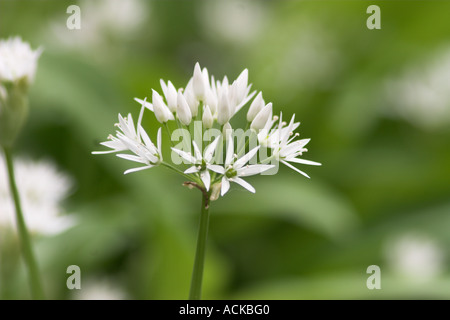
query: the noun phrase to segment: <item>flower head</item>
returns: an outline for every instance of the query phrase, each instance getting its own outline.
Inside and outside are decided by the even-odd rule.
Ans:
[[[29,44],[22,41],[20,37],[12,37],[6,40],[0,40],[0,82],[7,81],[13,82],[25,78],[27,82],[33,82],[37,66],[37,61],[41,53],[42,49],[32,50]]]
[[[123,153],[117,154],[118,157],[132,161],[144,164],[143,166],[127,170],[124,172],[125,174],[146,169],[151,168],[160,164],[162,160],[161,143],[161,127],[158,131],[157,138],[157,146],[153,143],[147,133],[142,127],[139,120],[136,130],[131,114],[124,118],[119,113],[119,123],[117,123],[118,130],[115,136],[109,135],[109,141],[103,142],[101,144],[111,149],[107,151],[97,151],[92,154],[101,154],[128,151],[132,152],[134,154],[125,154]],[[141,113],[140,120],[142,119],[142,115],[144,108],[142,108]]]
[[[214,76],[209,77],[208,71],[197,63],[192,76],[184,88],[177,88],[170,82],[161,81],[163,96],[153,90],[151,104],[145,99],[134,98],[142,107],[136,128],[130,115],[126,118],[119,117],[119,130],[115,136],[110,136],[110,140],[101,144],[112,150],[98,153],[130,151],[134,154],[118,154],[119,157],[144,164],[145,166],[125,171],[125,173],[150,168],[160,164],[182,174],[192,180],[187,185],[195,184],[207,193],[220,189],[220,195],[225,195],[230,188],[230,182],[237,183],[252,193],[256,190],[242,178],[267,172],[280,162],[300,173],[308,177],[304,172],[291,165],[290,162],[312,165],[321,165],[319,163],[299,158],[306,150],[305,146],[310,139],[294,140],[299,135],[292,132],[299,126],[293,115],[289,125],[282,121],[282,115],[273,117],[273,106],[271,102],[265,104],[261,91],[251,103],[246,115],[248,132],[237,138],[230,123],[235,115],[255,96],[256,91],[251,92],[251,86],[248,82],[248,72],[246,68],[231,84],[226,76],[220,81],[216,81]],[[177,146],[171,146],[172,155],[178,155],[176,162],[172,156],[172,163],[163,161],[161,142],[161,127],[158,131],[158,146],[154,145],[141,125],[144,110],[150,110],[158,121],[165,126],[171,139],[171,130],[177,133],[171,142],[175,142],[181,136],[184,140]],[[190,167],[181,169],[176,167],[180,158]],[[204,139],[205,143],[199,143],[199,137]],[[224,161],[221,156],[226,153]],[[215,140],[210,142],[213,135]],[[236,137],[238,143],[233,142]]]
[[[255,192],[255,189],[247,182],[240,177],[244,177],[259,174],[268,170],[274,167],[274,165],[257,164],[249,165],[247,164],[256,154],[260,146],[255,147],[242,157],[238,159],[236,154],[234,152],[234,142],[231,136],[227,139],[228,144],[225,162],[225,165],[222,172],[223,176],[221,182],[221,193],[222,197],[225,193],[227,193],[230,187],[230,181],[236,183],[240,185],[249,191],[253,193]]]
[[[28,43],[24,42],[18,37],[14,37],[6,40],[0,40],[0,145],[6,147],[11,147],[20,131],[25,121],[28,111],[28,89],[34,78],[37,66],[37,61],[41,53],[41,49],[33,51]]]

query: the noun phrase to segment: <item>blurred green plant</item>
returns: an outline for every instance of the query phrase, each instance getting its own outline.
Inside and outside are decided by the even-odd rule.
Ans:
[[[18,34],[31,42],[33,47],[43,44],[45,51],[41,58],[38,75],[30,97],[33,107],[18,146],[22,154],[34,158],[50,157],[76,180],[77,188],[66,204],[67,211],[78,215],[79,225],[60,235],[38,239],[37,251],[51,298],[71,299],[75,296],[65,286],[67,265],[76,264],[82,268],[82,278],[108,276],[134,299],[185,299],[189,286],[197,222],[196,204],[182,185],[183,181],[169,172],[159,171],[124,177],[125,164],[118,159],[93,157],[89,154],[99,143],[94,139],[108,131],[118,112],[138,114],[139,105],[131,99],[136,96],[151,96],[150,87],[157,87],[160,78],[174,79],[174,85],[180,85],[196,60],[207,66],[211,73],[234,77],[247,66],[254,86],[265,92],[264,98],[304,121],[300,128],[304,137],[314,137],[314,148],[309,152],[311,158],[323,160],[323,168],[309,170],[315,181],[295,180],[287,169],[257,186],[260,193],[250,195],[236,191],[219,206],[228,209],[212,214],[203,298],[288,299],[386,299],[430,298],[449,299],[449,263],[444,259],[443,272],[428,282],[419,284],[406,280],[394,272],[384,250],[392,238],[411,231],[431,236],[439,245],[444,256],[449,256],[450,178],[449,126],[423,127],[394,111],[397,107],[387,88],[393,79],[402,79],[407,70],[420,70],[449,44],[448,3],[440,1],[374,2],[381,7],[382,30],[369,30],[365,27],[367,2],[349,1],[213,1],[232,8],[218,11],[211,2],[157,1],[144,2],[148,18],[126,37],[100,34],[101,41],[85,48],[69,46],[54,40],[53,27],[65,28],[67,1],[0,1],[0,38]],[[246,41],[235,41],[221,29],[239,19],[258,19],[257,28]],[[3,298],[12,299],[24,297],[22,268],[1,285]],[[373,263],[381,267],[381,290],[368,290],[366,268]],[[211,29],[204,14],[239,12],[239,16],[222,19]],[[155,126],[157,120],[146,117],[146,126]],[[77,34],[66,31],[67,42]],[[449,100],[443,106],[450,108]]]

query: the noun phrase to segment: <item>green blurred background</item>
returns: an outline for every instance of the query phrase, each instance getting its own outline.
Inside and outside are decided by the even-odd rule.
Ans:
[[[51,160],[75,182],[72,193],[64,204],[64,212],[78,217],[76,226],[54,237],[35,236],[34,243],[49,299],[78,299],[88,287],[98,293],[98,298],[108,298],[107,292],[129,299],[187,299],[193,262],[200,205],[200,193],[181,186],[183,179],[162,167],[124,176],[122,172],[132,164],[116,157],[90,155],[114,128],[118,113],[138,115],[139,106],[132,98],[150,96],[152,87],[160,92],[159,79],[171,80],[177,88],[186,84],[197,61],[217,78],[233,79],[245,68],[249,68],[249,82],[274,104],[274,111],[300,120],[300,136],[312,138],[305,158],[321,162],[323,167],[302,167],[311,176],[310,180],[284,167],[274,176],[250,177],[257,191],[254,195],[235,186],[225,197],[213,203],[204,284],[204,299],[450,299],[450,274],[448,264],[450,237],[450,24],[448,19],[450,1],[255,1],[251,0],[175,1],[101,0],[92,1],[26,1],[0,0],[0,38],[18,35],[34,47],[44,47],[30,96],[30,117],[18,143],[17,154],[22,157]],[[29,292],[22,267],[13,270],[1,285],[3,299],[28,298]],[[68,265],[81,267],[82,289],[75,293],[66,287]],[[67,8],[72,3],[81,7],[81,30],[66,29]],[[381,30],[368,30],[366,8],[373,3],[381,7]],[[381,290],[369,290],[366,285],[368,265],[378,265],[381,270]],[[144,124],[154,137],[158,122],[148,115]]]

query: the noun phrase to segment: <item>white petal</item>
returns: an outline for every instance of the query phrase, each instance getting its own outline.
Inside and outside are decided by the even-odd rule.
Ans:
[[[193,89],[197,99],[202,99],[204,98],[205,88],[204,77],[201,70],[199,63],[197,62],[195,65],[194,69],[193,78]]]
[[[293,162],[302,164],[318,166],[320,166],[323,164],[316,162],[300,158],[291,158],[289,159],[285,159],[285,161]]]
[[[236,113],[241,109],[242,109],[243,106],[249,102],[247,101],[250,101],[256,93],[256,91],[254,91],[249,95],[247,96],[245,100],[243,100],[240,104],[236,106],[235,113]]]
[[[293,166],[287,162],[283,160],[281,162],[290,168],[294,170],[308,178],[310,178],[307,174]]]
[[[238,177],[234,177],[236,178],[230,179],[230,180],[236,183],[237,183],[249,191],[253,193],[255,193],[255,189],[249,183],[242,179]]]
[[[157,150],[153,143],[149,137],[146,131],[144,130],[142,126],[141,127],[140,125],[139,130],[141,134],[142,139],[147,147],[151,153],[156,153]]]
[[[258,164],[256,165],[252,165],[243,167],[237,170],[237,175],[243,177],[247,176],[256,175],[275,167],[274,165],[266,165]]]
[[[208,170],[203,170],[205,171],[200,172],[200,177],[204,184],[207,192],[208,190],[209,192],[210,183],[211,177],[210,179],[210,174]]]
[[[247,113],[247,120],[248,122],[252,122],[261,109],[265,106],[265,103],[262,96],[262,92],[259,92],[258,94],[251,104]]]
[[[232,166],[236,169],[238,169],[245,165],[257,152],[259,150],[260,146],[257,146],[251,150],[245,155],[236,161],[234,165]]]
[[[213,165],[209,164],[208,166],[207,164],[207,168],[210,170],[220,174],[224,174],[225,173],[225,169],[221,166],[217,165]]]
[[[194,148],[195,156],[197,160],[197,161],[201,161],[202,159],[202,155],[195,141],[192,141],[193,146]]]
[[[108,151],[94,151],[90,153],[93,154],[107,154],[116,152],[120,151],[124,151],[122,150],[110,150]]]
[[[160,127],[157,134],[157,145],[159,153],[159,155],[162,161],[162,142],[161,127]]]
[[[205,105],[202,117],[202,121],[205,128],[207,129],[212,128],[214,120],[209,105]]]
[[[147,108],[148,109],[153,112],[154,110],[153,105],[145,100],[137,99],[139,98],[134,98],[135,101],[139,103],[143,106]]]
[[[255,130],[260,130],[264,128],[267,123],[272,121],[272,103],[268,103],[265,107],[261,109],[255,117],[251,124],[251,128]]]
[[[124,173],[125,174],[131,173],[134,172],[143,170],[148,169],[154,167],[151,165],[148,166],[140,167],[126,170]]]
[[[221,196],[223,196],[227,193],[230,188],[230,184],[227,177],[225,175],[222,179],[221,186]]]
[[[140,157],[135,155],[125,154],[117,154],[116,156],[120,158],[121,158],[132,161],[140,163],[146,163],[146,161]]]
[[[141,125],[144,113],[145,108],[146,107],[142,106],[140,112],[137,124],[137,128],[141,127]],[[138,141],[140,138],[140,134],[139,129],[137,133]]]
[[[228,91],[226,88],[221,94],[220,98],[219,98],[217,114],[217,120],[220,125],[223,125],[228,122],[234,113],[234,109],[233,111],[229,99],[228,95]]]
[[[176,105],[177,116],[183,125],[187,126],[191,123],[192,117],[191,111],[187,102],[182,92],[180,91],[177,96],[177,107]]]
[[[183,151],[172,147],[172,151],[176,153],[186,161],[193,164],[196,164],[197,160],[189,154]]]
[[[228,145],[227,146],[227,150],[226,154],[225,165],[226,167],[230,165],[232,163],[234,152],[234,142],[232,138],[231,131],[228,135],[226,140]]]
[[[195,165],[191,167],[184,171],[185,174],[190,174],[199,172],[198,166]]]
[[[221,136],[219,134],[212,143],[211,142],[205,150],[205,153],[204,158],[207,163],[211,162],[211,160],[215,151],[219,140]]]

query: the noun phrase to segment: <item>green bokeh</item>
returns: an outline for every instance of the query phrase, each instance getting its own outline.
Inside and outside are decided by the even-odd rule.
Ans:
[[[35,238],[35,245],[49,297],[55,299],[72,299],[74,293],[66,288],[66,267],[75,264],[81,267],[83,280],[107,278],[134,299],[184,299],[188,296],[201,198],[199,192],[182,187],[183,179],[162,167],[124,176],[130,164],[113,156],[95,156],[91,154],[114,128],[118,113],[138,115],[139,106],[132,98],[150,96],[152,87],[160,92],[159,79],[170,80],[178,87],[185,85],[197,61],[216,77],[233,79],[246,67],[249,71],[249,80],[286,118],[295,113],[301,137],[312,137],[305,158],[323,163],[323,167],[302,167],[312,178],[308,179],[283,166],[276,176],[259,176],[248,179],[258,191],[253,195],[235,186],[225,197],[213,203],[204,284],[204,299],[367,299],[450,298],[450,271],[444,259],[441,273],[423,284],[396,272],[385,250],[397,238],[413,233],[432,239],[446,257],[450,254],[450,98],[444,101],[444,109],[431,123],[410,115],[398,106],[406,98],[388,88],[412,73],[427,85],[428,71],[436,62],[450,84],[450,64],[439,66],[439,57],[450,53],[450,2],[438,1],[206,1],[140,1],[145,13],[141,23],[128,30],[114,16],[106,22],[98,1],[22,1],[0,0],[0,38],[19,35],[34,47],[43,47],[35,82],[31,89],[29,119],[17,145],[18,155],[34,159],[49,158],[74,179],[75,188],[63,207],[78,218],[76,227],[56,236]],[[23,269],[8,270],[12,275],[1,284],[3,299],[29,298]],[[366,268],[374,263],[382,269],[382,290],[368,290]],[[366,26],[367,6],[376,3],[381,7],[381,30],[369,30]],[[66,7],[75,3],[81,7],[81,30],[68,30]],[[149,112],[143,121],[152,138],[156,136],[158,123]],[[437,112],[432,95],[425,113]],[[169,153],[169,144],[165,136],[164,153]],[[4,254],[14,256],[11,249]]]

